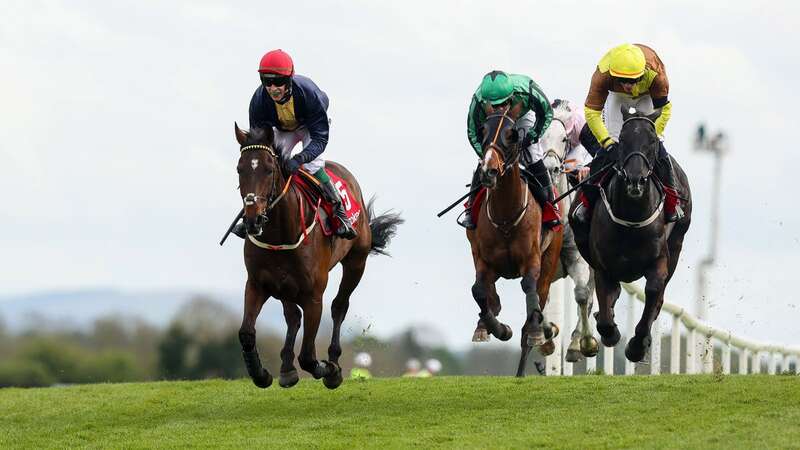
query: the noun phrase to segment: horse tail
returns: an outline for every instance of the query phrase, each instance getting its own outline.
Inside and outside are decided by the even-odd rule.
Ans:
[[[376,217],[374,211],[374,197],[372,197],[367,204],[367,214],[372,237],[372,242],[370,250],[370,254],[375,254],[390,255],[385,251],[391,239],[396,233],[398,225],[404,223],[404,219],[401,218],[400,214],[391,211],[387,211]]]

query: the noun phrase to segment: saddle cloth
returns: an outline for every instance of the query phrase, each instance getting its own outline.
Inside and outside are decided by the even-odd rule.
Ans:
[[[475,197],[474,201],[471,206],[467,200],[464,205],[465,208],[470,208],[470,214],[473,219],[473,223],[477,226],[478,222],[478,218],[480,214],[480,210],[489,188],[483,187],[478,191]],[[559,194],[553,185],[553,190],[556,198]],[[527,182],[526,178],[523,175],[522,180]],[[526,185],[527,189],[531,189]]]
[[[316,218],[325,236],[330,236],[341,223],[334,213],[334,205],[324,200],[318,181],[310,174],[302,170],[297,172],[297,176],[292,178],[294,187],[297,187],[310,204],[315,205],[320,200],[320,206]],[[339,192],[348,221],[353,226],[363,212],[360,203],[353,194],[351,189],[343,179],[335,174],[330,169],[326,168],[325,169],[333,184]]]

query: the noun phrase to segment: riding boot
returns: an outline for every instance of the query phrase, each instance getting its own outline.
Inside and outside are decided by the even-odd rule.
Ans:
[[[475,219],[473,219],[471,212],[478,190],[477,188],[480,182],[480,166],[474,171],[470,187],[471,194],[468,199],[463,216],[463,218],[459,224],[467,229],[475,229],[477,225]]]
[[[580,188],[577,194],[577,199],[578,203],[572,214],[572,219],[581,224],[585,225],[590,223],[592,213],[594,204],[599,194],[601,180],[595,179],[595,181],[586,184]],[[606,165],[609,158],[607,150],[600,147],[596,149],[596,153],[590,165],[590,177],[595,175]]]
[[[535,178],[535,183],[528,183],[530,189],[534,197],[541,207],[542,211],[542,222],[545,227],[555,229],[561,225],[561,221],[557,206],[552,202],[555,198],[551,180],[547,169],[542,160],[540,160],[527,167],[527,170],[531,172]]]
[[[671,157],[667,153],[662,142],[660,142],[659,158],[656,164],[656,169],[657,175],[662,182],[665,195],[664,205],[665,217],[667,223],[678,221],[684,217],[684,212],[681,206],[680,201],[676,187],[676,182],[674,168]]]
[[[244,221],[239,221],[234,227],[231,232],[235,235],[243,239],[246,239],[247,235],[246,227],[244,223]]]
[[[354,239],[357,235],[357,233],[348,220],[339,192],[333,184],[329,177],[326,181],[321,183],[322,191],[326,201],[330,202],[334,207],[334,214],[340,222],[340,226],[336,229],[335,234],[340,237],[350,240]]]

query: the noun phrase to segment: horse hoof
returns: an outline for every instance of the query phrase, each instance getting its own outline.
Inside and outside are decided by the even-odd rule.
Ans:
[[[341,367],[337,364],[331,363],[334,367],[334,372],[331,374],[323,378],[323,383],[327,389],[335,389],[339,387],[343,382],[343,378],[341,372]]]
[[[549,322],[549,326],[543,328],[545,338],[549,340],[554,338],[557,337],[560,331],[559,327],[554,323],[553,322]]]
[[[538,348],[540,352],[543,356],[548,356],[554,353],[555,349],[555,343],[551,340],[547,340],[547,341],[538,347]]]
[[[582,355],[588,358],[594,357],[598,354],[599,348],[598,341],[592,336],[586,336],[581,338],[580,343],[580,351]]]
[[[609,347],[613,347],[620,341],[621,335],[616,325],[603,326],[599,325],[597,327],[598,331],[601,335],[601,340],[604,346]]]
[[[292,387],[297,384],[299,380],[299,376],[297,370],[292,370],[286,373],[282,372],[280,373],[279,382],[280,387],[284,388],[288,388]]]
[[[574,349],[569,349],[568,348],[567,353],[565,358],[567,362],[575,363],[581,360],[583,356],[581,352],[581,351]]]
[[[273,381],[272,375],[263,368],[260,376],[252,377],[253,383],[258,387],[264,389],[270,387]]]
[[[474,333],[472,338],[472,342],[487,342],[490,340],[490,336],[486,329],[476,329]]]
[[[500,324],[502,328],[502,331],[500,335],[496,337],[502,341],[506,341],[510,340],[513,336],[513,331],[510,326],[509,326],[505,324]]]
[[[641,343],[637,345],[637,340],[635,336],[630,339],[625,349],[625,354],[627,359],[632,362],[640,362],[644,357],[646,352],[650,345],[651,340],[649,336],[642,338]]]

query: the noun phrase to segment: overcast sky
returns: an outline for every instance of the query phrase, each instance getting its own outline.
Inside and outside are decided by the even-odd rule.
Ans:
[[[435,213],[463,193],[476,159],[466,140],[465,122],[470,97],[484,73],[496,69],[533,76],[550,99],[561,97],[582,104],[597,60],[611,47],[623,42],[644,42],[659,52],[670,78],[673,115],[666,132],[667,147],[689,174],[694,196],[694,218],[676,274],[667,290],[667,301],[693,308],[696,263],[708,251],[711,157],[691,151],[691,135],[701,120],[731,136],[732,152],[724,159],[719,262],[710,281],[712,323],[754,339],[799,345],[800,302],[795,289],[800,258],[800,215],[796,208],[797,127],[793,111],[800,102],[797,85],[799,2],[672,1],[668,2],[451,2],[275,2],[133,1],[79,2],[4,0],[0,26],[0,284],[4,295],[68,288],[116,287],[129,290],[186,289],[233,292],[243,289],[242,241],[234,237],[221,249],[216,242],[240,207],[235,168],[238,154],[232,122],[246,126],[248,101],[258,84],[257,61],[269,49],[282,48],[293,56],[297,72],[311,77],[330,96],[331,139],[324,156],[346,164],[357,176],[366,195],[377,194],[377,209],[397,208],[407,220],[390,246],[393,258],[371,257],[364,279],[354,295],[349,314],[367,320],[378,333],[388,334],[413,321],[439,325],[449,344],[466,345],[478,313],[469,291],[474,278],[468,243],[453,214],[437,220]],[[525,300],[517,281],[500,281],[503,316],[519,333]],[[326,302],[336,293],[331,285]]]

